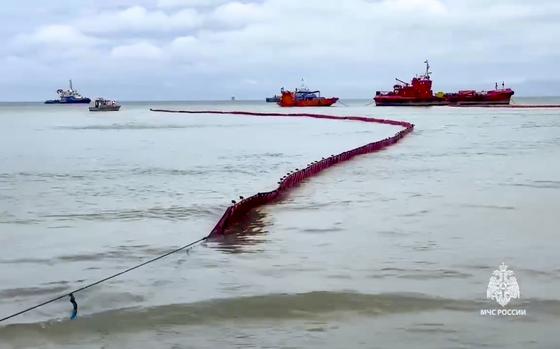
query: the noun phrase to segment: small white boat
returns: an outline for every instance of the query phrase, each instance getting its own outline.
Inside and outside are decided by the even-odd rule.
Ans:
[[[89,111],[119,111],[121,106],[121,105],[116,102],[116,101],[104,99],[102,98],[98,98],[94,101],[94,105],[89,107]]]

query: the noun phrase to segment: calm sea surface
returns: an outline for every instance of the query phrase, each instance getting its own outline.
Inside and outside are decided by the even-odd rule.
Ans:
[[[76,295],[81,310],[77,321],[68,321],[72,305],[64,299],[0,325],[0,348],[434,348],[556,348],[560,343],[560,109],[419,108],[378,108],[366,105],[367,101],[343,101],[347,106],[304,110],[339,115],[364,115],[415,122],[416,130],[399,144],[380,153],[363,156],[329,170],[301,185],[280,203],[259,209],[241,226],[244,235],[198,246],[188,254],[182,252]],[[40,104],[0,104],[0,317],[106,276],[206,235],[232,199],[271,189],[283,174],[320,158],[394,134],[399,128],[383,125],[289,118],[167,114],[150,112],[149,108],[285,111],[270,103],[242,102],[192,102],[125,103],[119,113],[89,113],[86,106],[48,106]],[[506,308],[525,309],[527,316],[507,317],[480,316],[481,309],[502,308],[496,302],[485,299],[489,276],[504,261],[515,273],[522,295]],[[520,103],[559,103],[556,99],[516,100]]]

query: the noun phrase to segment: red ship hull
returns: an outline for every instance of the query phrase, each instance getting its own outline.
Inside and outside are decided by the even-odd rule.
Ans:
[[[489,105],[509,105],[511,101],[511,98],[514,93],[511,89],[504,89],[506,90],[482,91],[484,92],[474,91],[460,91],[457,93],[451,93],[445,94],[443,98],[439,98],[435,96],[431,98],[405,97],[394,95],[375,96],[374,100],[377,106],[426,106],[451,105],[466,106]]]
[[[398,96],[392,95],[394,96],[375,96],[374,100],[377,106],[431,106],[446,105],[449,103],[443,98],[439,98],[435,97],[431,98],[424,98],[406,97]]]
[[[460,91],[457,93],[446,94],[446,98],[450,105],[472,106],[481,105],[509,105],[514,91],[508,88],[506,89],[487,91],[479,92],[470,90],[466,91]]]
[[[299,101],[287,102],[279,101],[278,104],[282,107],[327,107],[332,105],[336,103],[338,99],[339,98],[318,98],[320,99],[311,100]]]
[[[339,98],[335,97],[330,98],[320,97],[315,97],[307,99],[302,99],[298,98],[296,93],[289,91],[283,91],[280,99],[277,104],[282,107],[327,107],[332,105],[336,103]]]

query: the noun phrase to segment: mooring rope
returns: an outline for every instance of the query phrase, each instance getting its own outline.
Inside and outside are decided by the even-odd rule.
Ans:
[[[78,307],[74,294],[78,293],[96,285],[97,285],[117,277],[154,262],[173,254],[193,247],[199,243],[208,239],[208,235],[197,240],[161,255],[112,275],[74,290],[25,309],[0,319],[0,322],[10,319],[38,308],[62,299],[68,297],[73,306],[73,309],[70,318],[74,319],[77,317]]]
[[[413,130],[414,125],[408,122],[374,118],[353,116],[346,116],[342,117],[322,114],[298,113],[265,113],[234,111],[189,111],[154,109],[149,110],[156,112],[162,112],[196,114],[223,114],[257,116],[303,117],[336,120],[344,120],[386,124],[396,126],[400,126],[404,128],[393,136],[358,147],[311,163],[302,169],[297,169],[281,178],[276,189],[269,192],[261,192],[247,198],[243,198],[238,202],[233,201],[233,205],[229,206],[210,233],[204,237],[139,264],[107,277],[25,309],[0,319],[0,322],[10,319],[59,300],[68,297],[73,307],[70,319],[76,319],[78,312],[78,305],[75,298],[75,294],[100,284],[171,255],[180,251],[187,250],[206,240],[228,234],[227,228],[236,222],[248,212],[266,204],[271,203],[306,179],[316,175],[320,172],[339,163],[349,160],[358,155],[376,152],[396,143]]]
[[[349,105],[345,103],[340,100],[338,100],[337,103],[338,104],[342,105],[346,107],[349,107]]]

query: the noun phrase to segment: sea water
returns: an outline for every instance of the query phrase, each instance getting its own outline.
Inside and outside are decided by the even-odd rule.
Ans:
[[[251,213],[237,236],[209,242],[76,294],[79,310],[78,320],[70,321],[71,303],[64,299],[0,324],[0,348],[215,348],[219,347],[322,348],[413,348],[454,347],[530,348],[555,347],[560,323],[560,269],[558,265],[560,190],[560,111],[556,109],[455,108],[443,107],[413,108],[375,107],[357,99],[331,108],[284,109],[262,102],[125,102],[120,112],[89,113],[86,106],[0,103],[0,318],[152,258],[208,234],[232,199],[273,189],[280,177],[315,160],[392,135],[399,127],[353,122],[293,118],[172,114],[150,112],[148,108],[235,110],[266,112],[311,112],[396,119],[414,122],[416,130],[400,143],[381,152],[359,157],[326,171],[302,184],[282,201]],[[489,278],[502,262],[515,273],[521,294],[505,308],[526,310],[524,316],[488,316],[482,311],[503,308],[487,296]],[[558,100],[540,99],[538,103],[554,103]]]

